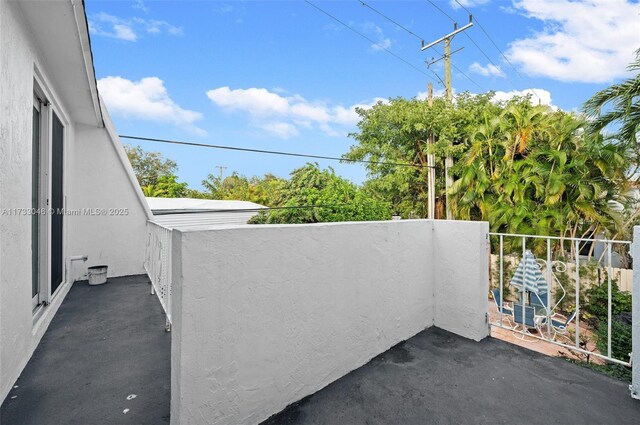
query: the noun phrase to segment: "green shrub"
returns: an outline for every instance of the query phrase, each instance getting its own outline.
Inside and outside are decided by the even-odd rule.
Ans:
[[[619,320],[616,318],[612,318],[611,325],[611,357],[625,361],[629,361],[629,354],[632,350],[632,326]],[[601,320],[596,328],[597,342],[597,347],[600,352],[606,355],[608,346],[607,324],[607,320]]]
[[[601,322],[606,322],[608,313],[608,286],[605,280],[602,284],[593,286],[587,290],[587,302],[584,307],[584,310],[596,318]],[[631,311],[631,293],[620,291],[616,280],[614,279],[611,286],[612,314],[614,316],[622,313]]]

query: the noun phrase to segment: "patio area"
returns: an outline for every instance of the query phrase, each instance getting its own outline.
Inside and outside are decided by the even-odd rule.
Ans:
[[[99,286],[89,286],[87,282],[76,282],[65,299],[32,357],[1,408],[0,423],[8,425],[34,425],[51,424],[80,425],[104,425],[123,424],[152,425],[169,423],[170,399],[170,354],[171,334],[164,331],[164,315],[157,297],[149,295],[150,288],[148,276],[140,275],[118,278],[110,278],[107,284]]]
[[[529,424],[606,423],[627,424],[636,423],[640,414],[640,402],[630,399],[627,384],[559,359],[546,356],[490,337],[478,343],[433,326],[376,357],[365,365],[265,421],[263,425],[324,424],[525,423]],[[51,424],[169,424],[170,396],[170,350],[171,334],[164,332],[162,310],[156,296],[149,295],[149,285],[146,275],[111,279],[107,285],[91,287],[84,281],[74,285],[28,365],[2,407],[1,423],[10,425]]]
[[[478,343],[437,328],[431,328],[375,358],[365,365],[265,421],[261,425],[344,424],[423,424],[427,423],[488,424],[636,424],[640,415],[640,403],[629,397],[628,384],[608,377],[558,358],[550,357],[489,337]]]
[[[524,337],[520,334],[494,325],[491,329],[491,337],[535,351],[548,356],[562,357],[585,361],[585,355],[547,341],[538,339],[531,337]],[[583,331],[583,338],[586,334],[588,338],[585,348],[590,351],[598,352],[596,346],[593,332],[589,330],[586,323],[581,322]],[[488,301],[489,322],[495,324],[500,324],[500,316],[493,300]],[[599,364],[606,364],[604,360],[596,356],[590,356],[589,362]],[[572,340],[565,337],[558,336],[558,340],[562,342],[571,344]],[[570,324],[570,332],[574,332],[575,326]],[[507,326],[506,322],[502,325]]]

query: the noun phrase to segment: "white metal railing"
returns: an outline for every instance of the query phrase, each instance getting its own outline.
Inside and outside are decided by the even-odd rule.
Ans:
[[[489,322],[491,326],[509,330],[527,338],[545,341],[583,354],[600,358],[607,361],[627,366],[631,365],[630,353],[624,353],[623,358],[614,358],[612,350],[612,278],[617,270],[612,267],[612,252],[614,246],[620,247],[622,252],[627,252],[631,247],[631,241],[599,239],[573,238],[516,234],[490,233],[493,245],[498,249],[498,260],[490,262],[490,277],[493,287],[497,286],[494,279],[497,274],[500,302],[495,304],[505,305],[505,290],[527,250],[533,250],[541,274],[547,282],[548,292],[546,304],[534,312],[533,322],[528,322],[527,313],[531,316],[531,305],[526,306],[527,292],[533,296],[533,292],[527,290],[524,284],[516,289],[519,299],[508,309],[498,308],[497,320]],[[607,339],[606,349],[602,353],[593,345],[589,349],[588,342],[593,343],[594,331],[581,324],[582,291],[593,285],[607,285]],[[552,318],[559,313],[560,295],[574,298],[570,301],[564,302],[572,305],[575,315],[562,332],[557,332],[557,328],[552,326]],[[602,244],[604,248],[600,256],[586,259],[580,253],[586,249],[592,254],[591,244]],[[581,276],[581,268],[588,261],[593,261],[594,275]],[[568,286],[573,286],[572,291],[566,291],[562,283]],[[603,276],[602,272],[606,272],[606,280],[602,281]],[[504,319],[513,325],[505,326]],[[519,315],[519,321],[515,322],[515,315]],[[571,317],[568,312],[564,310],[565,316]],[[515,309],[522,309],[520,314]]]
[[[169,332],[171,324],[171,258],[172,230],[152,221],[147,221],[147,240],[145,250],[145,258],[144,267],[151,281],[151,294],[157,294],[159,300],[166,314],[166,328]]]

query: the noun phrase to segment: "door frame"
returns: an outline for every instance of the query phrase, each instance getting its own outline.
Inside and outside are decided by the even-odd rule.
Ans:
[[[48,305],[67,280],[65,262],[67,247],[67,230],[66,221],[63,214],[62,251],[62,282],[54,293],[51,293],[51,255],[53,242],[51,233],[52,227],[52,216],[50,211],[52,190],[51,174],[52,170],[52,147],[53,143],[52,130],[52,115],[54,111],[63,126],[63,143],[66,147],[63,151],[62,167],[63,177],[62,185],[63,199],[63,208],[67,208],[68,181],[67,177],[70,133],[68,116],[58,102],[46,83],[45,79],[35,66],[33,82],[33,94],[41,100],[40,111],[40,170],[39,203],[41,207],[45,209],[44,214],[40,215],[39,226],[38,269],[39,290],[37,302],[33,309],[35,315],[39,307]],[[31,302],[35,302],[35,296]]]
[[[36,241],[37,239],[36,251],[35,253],[33,244],[34,236],[33,234],[34,228],[32,221],[31,233],[32,247],[32,310],[35,310],[44,300],[44,292],[43,284],[46,280],[42,277],[42,259],[46,251],[43,245],[43,235],[46,224],[46,214],[42,214],[44,189],[42,185],[43,169],[43,165],[46,161],[43,157],[43,141],[44,137],[42,129],[46,127],[46,110],[43,106],[43,101],[40,93],[34,82],[33,101],[33,109],[37,109],[39,114],[37,124],[38,128],[37,145],[33,147],[35,140],[34,134],[32,132],[32,163],[31,161],[32,170],[31,174],[32,178],[32,186],[31,188],[33,200],[34,157],[35,153],[33,149],[34,147],[38,149],[37,178],[37,205],[31,207],[37,209],[30,212],[38,218]],[[35,270],[37,274],[36,279],[37,293],[33,296],[33,274],[34,254],[36,257],[37,268]],[[33,116],[32,123],[35,123]],[[32,131],[35,131],[32,124]]]

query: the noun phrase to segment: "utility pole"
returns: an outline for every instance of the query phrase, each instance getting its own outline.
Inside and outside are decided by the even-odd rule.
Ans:
[[[427,154],[428,176],[428,219],[435,219],[435,156],[432,151],[434,140],[433,132],[431,130],[428,140],[428,149],[429,153]],[[428,104],[430,108],[433,106],[433,86],[431,82],[428,83]]]
[[[469,15],[469,23],[459,29],[457,23],[454,23],[454,31],[427,45],[422,45],[421,50],[424,51],[429,48],[442,42],[444,42],[444,56],[443,58],[445,62],[445,97],[448,102],[452,102],[453,97],[452,94],[451,67],[451,42],[454,36],[472,27],[473,25],[473,19],[472,15]],[[453,166],[453,158],[449,154],[445,160],[445,191],[446,213],[446,219],[449,220],[453,219],[449,201],[449,190],[453,183],[453,179],[448,170]]]
[[[229,167],[223,166],[215,166],[214,168],[220,169],[219,170],[219,177],[222,181],[223,171],[227,169]]]

